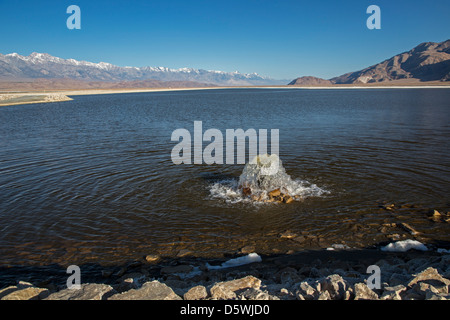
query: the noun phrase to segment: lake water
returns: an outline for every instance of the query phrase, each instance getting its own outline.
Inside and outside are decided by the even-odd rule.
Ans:
[[[0,265],[47,265],[55,263],[66,265],[87,263],[114,264],[152,254],[167,256],[222,257],[250,245],[260,254],[282,253],[310,249],[327,248],[334,244],[343,244],[355,248],[369,247],[394,239],[414,238],[392,223],[407,223],[422,233],[418,240],[429,243],[450,241],[450,224],[443,219],[450,208],[450,89],[338,89],[334,90],[276,89],[217,89],[209,90],[78,96],[67,102],[0,107]],[[176,144],[170,140],[174,129],[185,128],[193,134],[194,121],[202,121],[204,131],[215,127],[225,135],[226,129],[279,129],[280,157],[287,173],[300,186],[303,199],[289,204],[258,203],[236,196],[236,184],[245,165],[172,164],[171,151]],[[433,221],[427,213],[434,208],[443,214],[442,220]],[[297,235],[296,240],[280,237],[286,230]],[[393,210],[383,209],[382,204],[396,204]]]

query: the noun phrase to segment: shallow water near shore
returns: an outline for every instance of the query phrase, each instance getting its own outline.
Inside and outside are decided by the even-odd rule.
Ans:
[[[115,264],[153,254],[169,257],[186,256],[218,258],[250,245],[257,253],[268,254],[328,247],[337,243],[356,248],[368,247],[389,240],[394,233],[403,238],[412,236],[392,224],[406,223],[419,230],[422,242],[450,241],[450,224],[444,219],[450,208],[450,161],[448,155],[450,144],[450,89],[391,89],[325,90],[228,89],[218,90],[140,93],[82,96],[73,96],[74,101],[1,107],[0,115],[0,265],[64,265],[90,263]],[[203,121],[203,129],[216,128],[224,134],[226,129],[280,129],[280,157],[287,174],[304,188],[304,199],[288,204],[270,204],[256,203],[233,194],[244,165],[174,165],[170,156],[175,143],[170,140],[174,129],[185,128],[193,134],[193,121]],[[430,220],[429,211],[436,209],[444,215],[439,221]],[[287,230],[296,236],[282,236]],[[383,204],[396,204],[388,209]]]

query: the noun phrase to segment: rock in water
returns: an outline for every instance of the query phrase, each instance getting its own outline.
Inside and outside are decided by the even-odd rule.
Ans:
[[[278,188],[274,190],[273,190],[268,193],[269,197],[276,197],[280,195],[281,193],[279,188]]]
[[[152,254],[150,254],[145,256],[145,260],[150,263],[155,263],[161,260],[161,257],[158,255]]]
[[[294,201],[294,199],[289,195],[285,195],[284,199],[283,200],[284,203],[288,204]]]
[[[398,223],[399,227],[410,233],[412,235],[418,235],[421,233],[419,232],[413,228],[413,227],[406,223]]]
[[[251,194],[251,189],[247,187],[243,187],[245,188],[242,188],[242,192],[244,196],[250,196]]]

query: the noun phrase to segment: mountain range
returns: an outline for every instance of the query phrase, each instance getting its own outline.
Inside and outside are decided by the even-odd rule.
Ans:
[[[289,80],[276,80],[253,73],[249,74],[188,68],[172,69],[164,67],[123,67],[104,62],[96,63],[56,57],[46,53],[38,53],[34,52],[28,56],[23,56],[16,53],[0,54],[0,90],[28,89],[32,90],[47,89],[60,89],[75,88],[79,89],[173,87],[236,86],[258,86],[285,85]],[[326,79],[310,76],[304,76],[293,80],[288,84],[295,86],[322,86],[362,84],[367,85],[388,84],[412,84],[432,82],[450,82],[450,39],[441,43],[429,42],[422,43],[411,50],[394,56],[384,61],[359,71],[351,72],[330,79]]]
[[[411,50],[394,56],[384,61],[359,71],[347,73],[340,76],[329,79],[323,79],[311,76],[299,77],[288,84],[290,85],[312,85],[355,84],[387,84],[391,82],[399,83],[403,82],[406,83],[438,81],[443,82],[450,81],[450,39],[441,43],[429,42],[422,43]]]
[[[28,56],[24,56],[14,53],[4,55],[0,53],[0,80],[5,81],[40,79],[66,79],[95,82],[127,82],[144,81],[153,80],[155,84],[159,81],[168,82],[187,82],[201,84],[229,86],[266,85],[286,84],[286,80],[277,80],[261,76],[255,73],[247,74],[236,72],[228,72],[188,68],[172,69],[164,67],[122,67],[103,62],[97,63],[59,58],[46,53],[38,53],[34,52]]]

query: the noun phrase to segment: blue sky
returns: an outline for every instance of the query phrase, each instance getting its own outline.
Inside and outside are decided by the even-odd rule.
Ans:
[[[413,0],[346,0],[286,1],[280,0],[174,1],[168,0],[126,1],[44,0],[34,1],[0,0],[0,53],[17,53],[27,55],[33,52],[45,52],[59,57],[96,62],[104,61],[121,66],[161,66],[173,68],[187,67],[248,73],[254,72],[277,79],[288,79],[308,75],[329,78],[372,65],[427,41],[441,42],[450,38],[450,0],[419,1]],[[66,10],[73,3],[81,8],[81,30],[69,30],[66,26],[67,15]],[[366,26],[367,15],[366,10],[373,3],[381,8],[381,30],[369,30]]]

